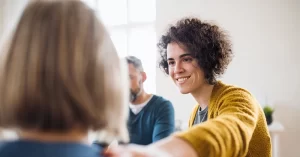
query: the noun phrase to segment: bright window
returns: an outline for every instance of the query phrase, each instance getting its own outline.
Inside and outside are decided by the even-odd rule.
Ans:
[[[116,48],[118,53],[121,58],[129,55],[133,55],[141,59],[144,67],[144,69],[148,76],[146,81],[144,84],[145,90],[150,93],[156,93],[155,76],[156,78],[156,31],[155,33],[156,7],[155,0],[83,0],[87,4],[96,11],[100,18],[104,23],[108,29],[112,40]]]

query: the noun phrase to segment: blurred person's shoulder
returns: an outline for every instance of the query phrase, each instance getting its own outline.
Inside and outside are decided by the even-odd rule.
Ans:
[[[0,144],[0,156],[3,157],[25,157],[23,156],[32,157],[54,157],[52,156],[59,157],[102,157],[101,155],[103,150],[102,147],[95,147],[84,144],[72,143],[46,143],[34,141],[17,140],[15,141],[1,141]]]
[[[15,143],[14,141],[10,141],[2,140],[4,141],[0,141],[0,156],[3,157],[16,157],[11,155],[15,152],[18,147]]]

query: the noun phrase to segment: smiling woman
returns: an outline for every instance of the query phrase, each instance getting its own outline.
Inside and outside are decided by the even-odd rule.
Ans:
[[[182,133],[178,133],[175,137],[179,138],[192,145],[199,156],[246,156],[270,156],[270,136],[266,125],[261,107],[247,90],[231,85],[227,85],[217,80],[225,71],[233,56],[230,41],[227,34],[221,28],[216,25],[204,22],[195,18],[187,18],[181,20],[175,25],[170,27],[167,33],[162,36],[158,45],[161,55],[161,60],[160,65],[166,73],[170,75],[182,94],[191,93],[197,102],[189,122],[190,129]],[[231,147],[225,143],[236,143]]]
[[[161,157],[181,157],[185,156],[194,157],[255,157],[260,156],[267,157],[271,157],[271,141],[264,114],[262,108],[250,92],[245,89],[232,85],[225,84],[218,79],[225,71],[232,58],[231,43],[226,34],[219,26],[205,22],[195,18],[184,18],[169,28],[166,34],[162,35],[161,39],[158,45],[161,56],[160,66],[172,79],[182,94],[186,94],[190,93],[198,103],[194,108],[189,121],[189,128],[185,131],[176,133],[172,136],[145,147],[130,147],[130,150],[122,150],[131,153],[135,157],[139,155]],[[108,152],[117,154],[117,150]]]

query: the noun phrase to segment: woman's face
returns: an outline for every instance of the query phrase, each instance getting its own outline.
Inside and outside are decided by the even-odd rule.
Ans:
[[[205,81],[204,73],[200,68],[198,65],[197,59],[193,58],[190,54],[190,53],[183,49],[182,46],[177,43],[173,42],[168,44],[167,49],[167,57],[169,74],[176,85],[179,89],[182,94],[186,94],[195,92],[198,89],[205,84],[206,84],[206,79]]]

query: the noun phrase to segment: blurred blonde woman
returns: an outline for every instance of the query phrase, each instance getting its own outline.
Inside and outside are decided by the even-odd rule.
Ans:
[[[129,141],[126,127],[127,113],[128,92],[122,89],[128,89],[126,71],[121,70],[121,64],[114,47],[103,25],[97,18],[94,12],[81,1],[41,1],[31,2],[25,9],[8,43],[1,49],[0,84],[0,127],[8,129],[18,130],[19,140],[0,142],[0,157],[7,157],[91,157],[100,157],[102,148],[93,147],[88,144],[88,132],[93,131],[105,132],[113,138],[125,142]]]

